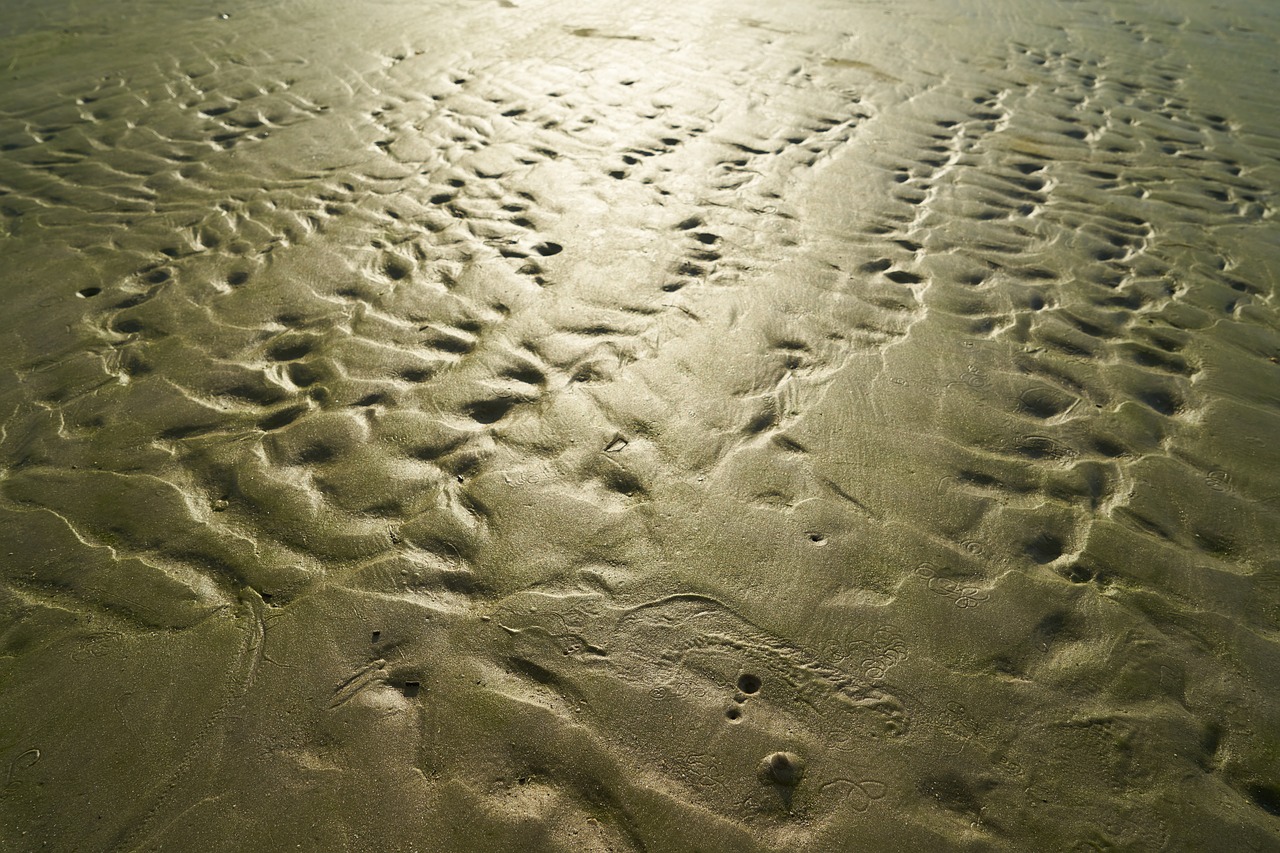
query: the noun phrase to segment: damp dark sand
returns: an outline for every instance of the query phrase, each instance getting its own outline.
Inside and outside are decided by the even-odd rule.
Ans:
[[[1280,236],[1273,216],[1280,179],[1280,10],[1271,2],[660,2],[236,3],[221,6],[154,2],[9,4],[0,31],[0,363],[0,848],[16,851],[921,851],[1260,851],[1280,849]]]

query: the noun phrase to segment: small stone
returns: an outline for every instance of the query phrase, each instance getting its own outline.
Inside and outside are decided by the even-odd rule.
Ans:
[[[765,757],[761,762],[759,768],[759,775],[763,781],[787,787],[794,787],[799,784],[805,773],[805,762],[799,755],[789,752],[775,752]]]

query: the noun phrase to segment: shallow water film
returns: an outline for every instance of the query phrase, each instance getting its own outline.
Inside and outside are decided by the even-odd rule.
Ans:
[[[8,2],[0,23],[0,683],[0,848],[11,851],[1280,851],[1280,233],[1273,218],[1280,179],[1280,6],[1266,1],[836,0],[230,2]]]

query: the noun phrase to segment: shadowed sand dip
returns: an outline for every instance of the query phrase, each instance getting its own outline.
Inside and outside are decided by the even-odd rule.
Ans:
[[[1280,851],[1280,235],[1273,216],[1280,179],[1280,6],[1261,0],[973,0],[658,0],[642,3],[535,0],[15,3],[0,22],[0,779],[0,848],[7,851]]]

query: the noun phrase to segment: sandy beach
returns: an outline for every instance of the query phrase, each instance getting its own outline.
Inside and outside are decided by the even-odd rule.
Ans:
[[[768,853],[786,851],[1280,851],[1280,227],[1280,6],[1262,1],[940,0],[319,2],[24,2],[7,3],[0,40],[0,846],[13,851],[499,851]]]

